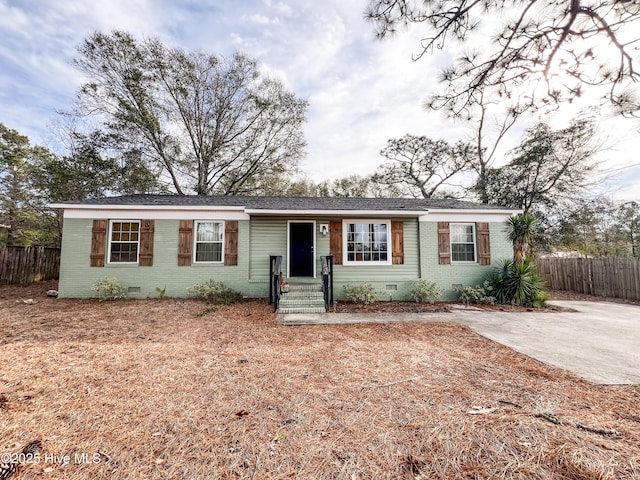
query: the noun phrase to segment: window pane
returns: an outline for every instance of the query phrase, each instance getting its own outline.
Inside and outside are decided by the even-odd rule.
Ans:
[[[474,246],[473,244],[452,244],[452,261],[467,261],[471,262],[475,261]]]
[[[450,230],[451,234],[451,241],[454,243],[473,243],[473,225],[452,225]]]
[[[222,245],[221,243],[198,243],[196,246],[196,262],[217,262],[221,261]]]
[[[137,262],[137,244],[133,243],[113,243],[111,249],[111,253],[110,262]]]
[[[463,233],[460,225],[451,225],[450,228],[451,242],[454,243],[460,243],[462,240],[462,233]]]
[[[110,254],[109,261],[113,263],[123,262],[124,263],[134,263],[138,261],[139,222],[111,222]]]
[[[474,227],[470,224],[450,224],[451,244],[452,261],[457,262],[475,262],[475,248]]]
[[[349,223],[346,228],[347,234],[347,261],[352,262],[387,262],[387,224],[379,223]]]
[[[202,222],[197,224],[197,230],[196,241],[200,242],[205,241],[214,241],[213,234],[213,223],[208,223]]]
[[[196,222],[195,262],[218,262],[222,261],[222,250],[223,230],[221,222]]]

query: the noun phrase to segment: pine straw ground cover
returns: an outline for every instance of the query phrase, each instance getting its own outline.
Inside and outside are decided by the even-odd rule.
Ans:
[[[41,462],[20,468],[13,478],[79,479],[330,478],[359,479],[435,478],[450,479],[524,478],[529,479],[640,479],[640,386],[595,386],[564,371],[547,366],[479,336],[463,326],[436,323],[293,327],[279,326],[268,304],[258,300],[210,311],[197,301],[169,299],[130,300],[100,303],[92,300],[48,299],[39,291],[23,287],[0,287],[0,452],[17,452],[27,441],[42,440]],[[36,298],[34,306],[15,302],[17,298]],[[67,454],[70,463],[59,460]]]

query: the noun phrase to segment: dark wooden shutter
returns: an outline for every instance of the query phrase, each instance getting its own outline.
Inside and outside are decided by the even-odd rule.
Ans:
[[[438,242],[439,260],[439,264],[451,264],[451,252],[450,237],[449,222],[438,222]]]
[[[404,264],[404,242],[403,238],[404,226],[404,221],[391,221],[392,239],[392,264]]]
[[[342,265],[343,261],[342,248],[342,221],[330,221],[330,255],[332,255],[334,260],[334,265]]]
[[[93,220],[92,235],[90,258],[90,267],[104,267],[105,263],[105,259],[107,228],[107,220]]]
[[[193,221],[189,220],[181,220],[179,224],[178,253],[178,266],[190,266],[192,262],[193,234]]]
[[[153,266],[154,240],[154,220],[142,220],[140,223],[140,243],[139,262],[139,266]]]
[[[238,220],[235,221],[226,221],[225,224],[224,234],[225,240],[225,252],[224,265],[238,265]]]
[[[489,223],[477,223],[476,226],[478,239],[479,251],[479,261],[481,265],[491,265],[490,239]]]

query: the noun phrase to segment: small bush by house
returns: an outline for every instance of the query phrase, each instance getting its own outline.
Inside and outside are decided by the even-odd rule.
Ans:
[[[240,301],[244,298],[241,293],[227,287],[221,282],[212,279],[202,284],[196,284],[188,288],[187,291],[190,297],[202,300],[212,304],[223,305],[229,305]]]
[[[124,298],[127,296],[124,287],[114,278],[104,277],[104,278],[97,280],[92,287],[92,291],[95,291],[100,301],[113,300]]]
[[[354,285],[348,284],[344,286],[345,291],[348,298],[353,301],[360,304],[369,305],[377,300],[378,296],[373,285],[369,283],[364,283],[362,284]]]
[[[410,299],[416,302],[426,302],[433,303],[441,298],[443,293],[443,289],[433,282],[429,282],[425,280],[421,280],[413,283],[412,289],[410,290],[409,295]]]

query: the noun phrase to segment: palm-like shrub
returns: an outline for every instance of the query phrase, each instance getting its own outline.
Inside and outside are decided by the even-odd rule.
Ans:
[[[493,290],[493,295],[496,299],[496,303],[539,307],[544,305],[547,298],[542,277],[539,274],[534,263],[529,258],[525,258],[521,264],[519,264],[512,260],[503,260],[501,266],[497,269],[490,273],[487,279]]]
[[[533,235],[533,222],[535,221],[535,217],[529,214],[520,214],[506,219],[507,235],[513,246],[514,258],[514,262],[519,265],[523,264],[528,252],[530,243]]]

